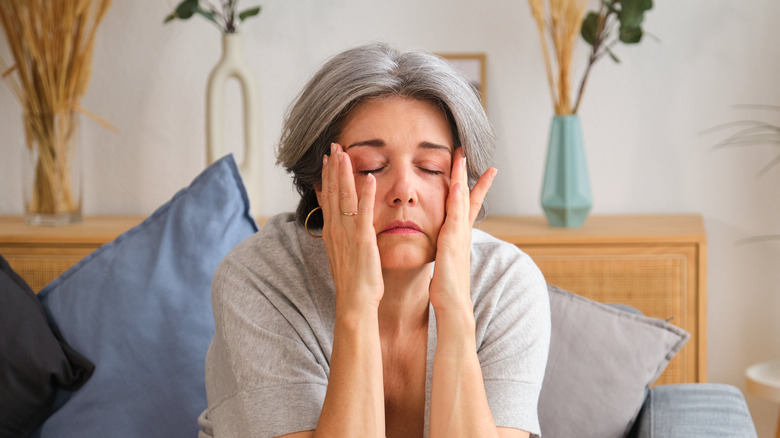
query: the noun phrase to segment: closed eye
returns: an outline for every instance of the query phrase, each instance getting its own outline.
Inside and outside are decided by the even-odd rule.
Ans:
[[[441,171],[435,170],[419,167],[419,169],[423,172],[427,174],[434,175],[440,175],[444,173]]]
[[[380,172],[385,168],[383,167],[379,167],[381,168],[378,168],[370,170],[361,170],[356,173],[358,173],[364,175],[372,174],[376,174]]]

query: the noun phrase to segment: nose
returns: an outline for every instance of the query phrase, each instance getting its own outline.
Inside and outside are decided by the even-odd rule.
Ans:
[[[415,188],[414,181],[414,170],[410,167],[404,166],[393,169],[390,174],[390,186],[387,195],[387,200],[389,205],[398,207],[406,205],[413,206],[417,204],[418,198]]]

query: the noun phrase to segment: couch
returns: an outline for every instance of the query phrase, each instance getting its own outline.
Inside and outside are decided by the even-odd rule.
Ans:
[[[204,367],[206,351],[214,331],[209,284],[219,262],[233,246],[259,229],[250,212],[246,192],[231,155],[215,162],[142,223],[83,259],[36,295],[0,256],[0,437],[193,437],[198,434],[197,417],[206,406]],[[602,304],[550,285],[552,328],[550,354],[539,404],[540,420],[544,437],[756,437],[756,432],[742,394],[736,387],[720,384],[652,385],[672,358],[687,343],[688,333],[662,320],[646,317],[624,306]]]

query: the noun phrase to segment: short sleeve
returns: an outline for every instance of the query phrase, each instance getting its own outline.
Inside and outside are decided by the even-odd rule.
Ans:
[[[479,295],[475,300],[475,315],[477,323],[478,356],[481,366],[488,400],[494,420],[497,426],[521,429],[539,437],[538,402],[548,354],[551,330],[549,300],[544,277],[529,256],[512,245],[501,242],[488,244],[481,243],[473,246],[473,267],[472,290],[480,290]]]
[[[294,432],[315,429],[325,396],[329,371],[326,356],[299,307],[273,285],[259,280],[265,276],[236,263],[226,261],[219,267],[213,283],[212,301],[216,326],[216,331],[207,356],[206,370],[209,407],[206,415],[216,437],[274,437]]]

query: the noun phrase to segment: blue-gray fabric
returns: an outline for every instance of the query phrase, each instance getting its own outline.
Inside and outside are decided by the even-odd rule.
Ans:
[[[743,396],[737,388],[729,384],[698,384],[662,385],[651,388],[646,402],[638,421],[636,438],[757,438],[757,433]]]
[[[210,297],[211,280],[220,261],[238,243],[257,231],[257,226],[250,214],[246,192],[232,157],[227,156],[209,167],[146,220],[88,256],[42,290],[40,296],[47,311],[67,342],[96,364],[92,378],[78,391],[62,393],[58,398],[59,409],[43,423],[34,436],[63,438],[74,437],[139,437],[192,438],[198,434],[197,416],[206,406],[204,374],[206,352],[214,331]]]
[[[268,438],[316,428],[328,384],[335,317],[335,293],[323,240],[309,237],[290,213],[272,217],[261,231],[235,248],[220,265],[213,284],[213,306],[217,329],[207,357],[206,380],[209,408],[200,419],[203,430],[201,437],[231,438],[244,437]],[[489,405],[496,425],[539,433],[537,405],[549,342],[549,301],[543,276],[531,259],[516,247],[475,229],[472,234],[471,268],[472,276],[471,290],[476,322],[476,341]],[[429,416],[433,357],[436,344],[435,313],[430,314],[428,332],[426,399],[426,437]]]

